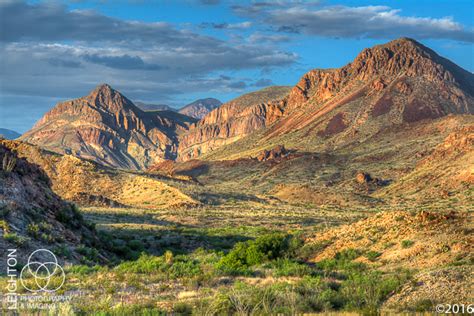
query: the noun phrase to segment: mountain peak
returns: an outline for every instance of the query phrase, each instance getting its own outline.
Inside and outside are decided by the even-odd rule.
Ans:
[[[185,106],[178,111],[179,113],[198,119],[202,118],[208,113],[222,104],[220,101],[214,98],[206,98],[204,99],[199,99]]]
[[[131,108],[135,111],[141,111],[133,103],[118,91],[114,89],[107,83],[100,84],[85,97],[88,101],[96,106],[96,107],[106,109],[111,112],[115,112],[119,111],[123,109],[129,109]]]
[[[107,92],[115,91],[109,84],[105,83],[100,83],[102,84],[97,85],[95,89],[94,90],[94,91]]]

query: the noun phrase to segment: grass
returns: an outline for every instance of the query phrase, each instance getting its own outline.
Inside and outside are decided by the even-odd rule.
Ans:
[[[337,253],[332,257],[312,263],[307,262],[328,246],[329,242],[303,244],[305,236],[338,224],[339,220],[352,221],[365,215],[357,212],[347,212],[343,214],[335,210],[325,209],[317,212],[305,206],[299,207],[278,206],[274,208],[249,204],[247,209],[239,205],[172,211],[161,210],[88,208],[83,210],[84,218],[94,222],[107,248],[113,255],[108,265],[98,265],[98,253],[90,246],[81,246],[75,249],[82,257],[82,264],[65,267],[67,280],[62,291],[67,292],[81,291],[82,295],[74,298],[69,307],[76,315],[151,315],[168,313],[181,314],[295,314],[338,311],[351,311],[368,314],[377,312],[390,293],[395,292],[410,279],[410,274],[404,271],[380,272],[377,267],[360,262],[364,257],[372,261],[378,261],[381,253],[359,249],[348,249]],[[54,252],[65,258],[69,250],[64,247]],[[32,234],[38,229],[32,226]],[[0,279],[1,287],[6,279]]]
[[[403,240],[401,243],[401,247],[404,249],[410,248],[412,245],[413,247],[414,241],[410,240]]]

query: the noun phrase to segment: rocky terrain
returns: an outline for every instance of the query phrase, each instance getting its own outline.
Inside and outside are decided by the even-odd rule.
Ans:
[[[101,247],[100,242],[93,227],[85,222],[75,206],[61,199],[51,188],[51,182],[48,176],[40,167],[18,156],[16,151],[8,147],[2,142],[0,146],[0,245],[0,249],[17,249],[18,259],[24,262],[31,251],[42,248],[61,249],[68,254],[68,261],[77,262],[81,256],[75,248],[81,245]],[[5,265],[2,264],[0,271],[4,273]]]
[[[83,315],[95,312],[132,314],[136,311],[182,314],[289,314],[351,312],[374,315],[383,312],[432,312],[438,303],[472,303],[472,217],[474,168],[474,76],[413,40],[403,38],[362,51],[353,62],[341,68],[309,71],[295,87],[271,87],[241,96],[214,109],[199,120],[187,115],[200,115],[199,105],[186,115],[168,110],[143,111],[109,85],[101,85],[86,97],[58,104],[18,141],[0,139],[0,220],[0,246],[53,247],[62,259],[68,255],[60,249],[70,249],[73,266],[66,271],[71,278],[64,291],[83,290],[68,307]],[[104,258],[97,258],[94,248],[100,249],[103,241],[114,262],[100,266]],[[93,228],[81,219],[81,214],[97,225],[100,241]],[[8,281],[0,276],[0,287]],[[99,288],[96,280],[107,280]]]
[[[401,126],[408,129],[425,120],[432,120],[450,114],[474,114],[474,75],[438,55],[430,49],[411,39],[402,38],[388,43],[363,50],[353,62],[341,68],[325,70],[318,69],[308,72],[279,104],[280,113],[279,118],[265,128],[229,146],[204,155],[203,159],[227,159],[252,155],[261,150],[280,144],[297,149],[308,151],[330,151],[341,147],[368,141],[379,133]]]
[[[85,97],[60,103],[42,117],[32,129],[23,135],[20,139],[56,152],[70,154],[80,157],[93,160],[108,166],[132,169],[140,169],[165,159],[175,159],[177,152],[177,135],[181,132],[187,130],[190,124],[188,117],[173,115],[163,115],[161,111],[149,112],[144,112],[137,107],[127,98],[106,84],[102,84]],[[182,121],[183,117],[187,119]]]
[[[200,99],[193,102],[181,108],[178,112],[185,115],[198,119],[201,119],[207,114],[211,111],[219,107],[223,103],[215,98],[207,98],[205,99]]]
[[[283,98],[289,91],[289,87],[283,87],[275,86],[241,96],[220,106],[206,115],[194,126],[186,133],[181,136],[179,140],[179,160],[186,160],[197,157],[224,145],[229,144],[248,135],[253,132],[266,126],[276,121],[282,114],[279,99]]]

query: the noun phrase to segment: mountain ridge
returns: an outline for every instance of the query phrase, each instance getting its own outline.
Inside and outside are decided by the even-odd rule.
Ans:
[[[205,98],[203,99],[199,99],[180,108],[177,112],[197,119],[202,119],[206,114],[222,105],[222,103],[220,100],[213,98]]]
[[[20,137],[20,139],[60,153],[74,154],[85,158],[91,159],[109,166],[136,169],[146,168],[150,164],[167,159],[173,159],[176,153],[177,134],[190,126],[190,122],[171,119],[169,115],[163,115],[158,112],[144,112],[123,95],[106,84],[100,84],[86,96],[80,98],[59,103],[42,117],[31,130]]]
[[[263,149],[268,149],[278,144],[309,151],[330,150],[335,147],[366,140],[383,129],[402,124],[413,124],[421,120],[438,118],[450,114],[474,114],[474,101],[473,94],[474,76],[414,40],[403,38],[384,44],[365,49],[350,63],[338,69],[314,69],[305,74],[281,102],[282,116],[271,125],[254,132],[253,137],[243,138],[232,150],[218,149],[217,152],[201,155],[201,159],[226,159],[226,157],[241,157],[254,154]]]

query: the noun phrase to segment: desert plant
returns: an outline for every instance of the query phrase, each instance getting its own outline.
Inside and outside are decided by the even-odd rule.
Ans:
[[[5,172],[12,172],[15,167],[17,162],[17,158],[14,156],[7,153],[5,153],[2,163],[2,167]]]
[[[382,255],[382,253],[375,251],[369,251],[364,255],[368,260],[373,261],[378,260],[376,259]]]
[[[407,249],[405,248],[410,248],[414,243],[414,241],[408,240],[403,240],[401,243],[402,248]]]
[[[15,233],[4,233],[4,236],[3,236],[5,240],[10,242],[13,243],[19,247],[20,247],[26,244],[26,241],[27,243],[29,239],[27,237],[21,236]]]

